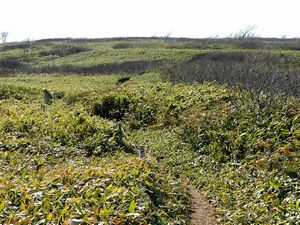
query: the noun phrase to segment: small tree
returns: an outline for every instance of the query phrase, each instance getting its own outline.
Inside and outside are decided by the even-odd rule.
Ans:
[[[1,32],[1,39],[3,43],[5,43],[7,39],[8,33],[9,32]]]
[[[235,34],[234,37],[240,39],[244,40],[245,39],[253,38],[255,35],[254,31],[257,27],[253,25],[248,25],[250,26],[247,26],[243,29],[242,29]]]
[[[171,31],[170,31],[163,37],[165,44],[171,37]]]
[[[255,37],[257,37],[254,31],[257,27],[253,25],[249,25],[239,31],[233,36],[236,40],[236,45],[239,47],[249,49],[257,49],[261,47],[261,43],[255,40]]]

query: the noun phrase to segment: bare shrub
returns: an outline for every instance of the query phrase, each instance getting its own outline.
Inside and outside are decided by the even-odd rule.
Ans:
[[[300,98],[300,71],[296,68],[290,69],[289,61],[296,61],[290,57],[280,55],[276,55],[270,52],[257,52],[253,53],[247,52],[219,52],[217,53],[209,53],[197,55],[190,61],[174,67],[168,70],[164,75],[174,83],[183,82],[206,82],[204,81],[217,82],[223,84],[228,84],[229,88],[243,93],[247,93],[246,97],[240,99],[252,107],[253,111],[260,112],[263,110],[270,110],[272,105],[279,96],[285,96],[292,95]]]

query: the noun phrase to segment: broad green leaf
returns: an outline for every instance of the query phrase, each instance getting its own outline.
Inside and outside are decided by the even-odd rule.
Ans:
[[[129,206],[129,211],[128,209],[129,213],[133,213],[135,211],[136,205],[134,200],[132,200]]]
[[[88,198],[92,195],[93,191],[93,188],[89,188],[85,194],[85,198],[87,199]]]
[[[151,185],[151,183],[146,180],[145,183],[149,188]]]
[[[26,209],[24,203],[21,203],[20,208],[21,210],[25,210]],[[1,211],[1,210],[0,209],[0,211]]]
[[[52,214],[54,213],[50,213],[50,215],[49,213],[46,219],[48,220],[46,221],[51,221],[54,215]]]

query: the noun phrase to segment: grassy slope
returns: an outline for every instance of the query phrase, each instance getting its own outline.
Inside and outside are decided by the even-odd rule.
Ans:
[[[130,105],[127,115],[121,124],[129,141],[138,144],[146,144],[148,149],[155,155],[166,170],[171,171],[176,176],[184,176],[196,184],[215,205],[217,214],[221,217],[221,221],[227,224],[270,224],[296,224],[300,216],[299,201],[299,139],[299,110],[299,101],[291,98],[284,108],[274,108],[271,115],[256,116],[245,106],[234,101],[236,95],[225,88],[214,84],[192,85],[172,85],[160,81],[157,73],[149,73],[142,76],[135,76],[128,82],[123,85],[114,84],[121,75],[107,76],[20,76],[1,79],[0,92],[2,96],[8,96],[1,104],[2,121],[1,126],[4,150],[22,151],[24,155],[32,154],[31,149],[24,153],[22,147],[35,146],[42,140],[46,141],[50,150],[62,145],[66,155],[76,162],[85,163],[84,149],[100,146],[104,143],[111,147],[102,149],[95,153],[114,152],[121,147],[113,134],[107,141],[104,137],[115,131],[113,122],[90,116],[94,102],[101,102],[104,96],[112,96],[129,99]],[[163,43],[156,40],[155,44],[135,43],[139,48],[119,49],[111,49],[112,42],[92,42],[86,44],[93,50],[48,61],[61,65],[68,63],[76,63],[76,57],[80,65],[86,65],[102,62],[115,62],[121,60],[132,60],[141,59],[152,60],[160,57],[178,62],[191,58],[193,54],[203,52],[202,50],[165,49]],[[184,223],[185,194],[176,192],[170,195],[170,203],[183,199],[173,213],[165,214],[160,211],[160,206],[148,207],[159,215],[165,215],[161,221],[175,220],[174,216],[180,218],[177,223]],[[40,92],[43,87],[56,92],[61,92],[65,95],[62,100],[58,100],[44,111],[41,107],[42,97]],[[168,179],[160,189],[167,193],[172,189],[172,179]],[[154,218],[145,213],[141,218],[150,222]],[[38,64],[48,63],[46,59],[36,57]],[[154,180],[158,179],[158,170],[153,168]],[[126,211],[130,200],[126,199],[123,210]],[[96,129],[100,135],[96,137],[92,135]],[[20,112],[24,119],[25,123],[19,120]],[[117,220],[113,213],[108,219]],[[36,130],[36,126],[43,130],[42,134]],[[126,221],[125,211],[121,220]],[[44,154],[43,149],[39,149],[40,154]],[[91,54],[97,55],[95,61]],[[298,54],[293,51],[286,54]],[[74,157],[70,152],[77,152]],[[4,161],[6,153],[1,156]],[[56,219],[60,216],[54,213]],[[134,163],[138,167],[140,163]],[[19,145],[15,146],[16,141]]]
[[[114,49],[113,46],[121,42],[116,41],[112,42],[83,42],[75,43],[68,41],[62,42],[50,42],[45,45],[40,43],[32,43],[29,47],[29,54],[30,58],[29,65],[34,66],[58,66],[65,65],[88,66],[107,63],[118,63],[126,61],[145,60],[155,60],[164,59],[176,62],[181,62],[189,58],[194,54],[200,51],[196,50],[172,49],[166,48],[167,46],[161,41],[144,41],[136,42],[132,47],[121,49]],[[78,54],[71,54],[64,57],[60,57],[56,55],[40,56],[41,51],[49,51],[57,46],[79,46],[87,48],[87,51],[76,53]],[[0,52],[0,58],[15,57],[25,57],[24,49],[13,49]]]
[[[118,77],[83,77],[45,76],[32,78],[22,76],[11,78],[5,78],[1,80],[0,94],[4,98],[0,102],[0,158],[1,164],[0,219],[1,223],[25,224],[34,223],[47,224],[51,222],[61,223],[70,219],[80,219],[90,224],[101,221],[117,224],[183,224],[187,223],[188,198],[187,191],[183,191],[182,186],[166,173],[163,177],[164,171],[148,161],[139,161],[134,153],[125,153],[117,138],[115,123],[96,116],[91,116],[89,103],[91,99],[97,100],[103,94],[119,88],[115,83]],[[48,89],[65,93],[65,98],[56,100],[51,106],[41,107],[42,102],[41,87],[47,87]],[[86,149],[97,147],[97,155],[102,157],[87,157]]]

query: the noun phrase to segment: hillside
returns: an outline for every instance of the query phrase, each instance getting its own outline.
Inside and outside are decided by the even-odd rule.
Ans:
[[[44,40],[27,43],[10,43],[0,46],[0,224],[197,224],[191,215],[193,200],[187,183],[193,185],[214,208],[214,216],[219,224],[298,224],[300,220],[300,75],[300,53],[297,49],[298,40],[216,40],[140,38],[121,39],[77,40]],[[140,157],[142,148],[146,150],[147,157]]]

